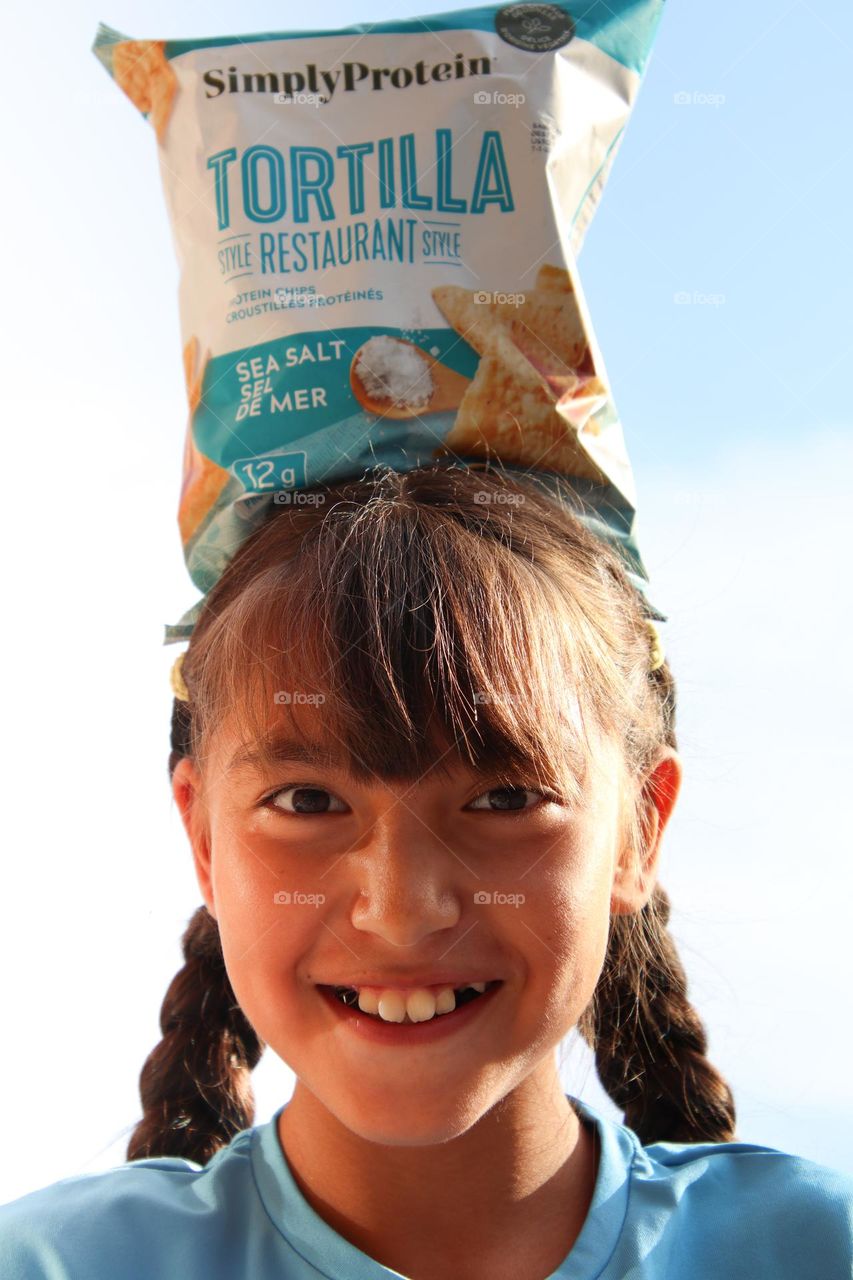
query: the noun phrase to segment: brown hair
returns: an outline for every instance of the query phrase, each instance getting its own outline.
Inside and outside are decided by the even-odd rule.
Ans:
[[[570,491],[558,498],[532,475],[513,475],[488,463],[464,465],[442,461],[401,473],[382,466],[361,479],[304,490],[299,503],[271,505],[267,519],[241,546],[206,599],[181,666],[190,701],[174,701],[169,772],[187,755],[202,769],[215,727],[232,716],[245,741],[263,749],[270,726],[270,706],[287,715],[276,690],[310,689],[322,672],[324,726],[349,748],[353,776],[413,781],[435,764],[442,750],[424,728],[436,715],[448,741],[477,768],[533,769],[539,785],[578,795],[588,720],[623,743],[628,791],[626,814],[636,857],[643,841],[641,778],[664,746],[675,748],[675,686],[667,663],[651,672],[647,609],[618,556],[582,523]],[[707,1057],[707,1033],[687,997],[687,979],[669,931],[669,898],[659,884],[639,914],[611,914],[605,963],[594,995],[578,1022],[578,1031],[594,1051],[600,1082],[642,1142],[733,1141],[736,1110],[731,1090]],[[264,1047],[238,1006],[225,967],[216,922],[204,905],[192,916],[183,938],[184,966],[172,981],[161,1008],[162,1039],[149,1055],[139,1076],[143,1116],[130,1138],[126,1158],[181,1154],[202,1164],[255,1119],[250,1076]],[[573,690],[577,695],[574,719],[565,710]]]

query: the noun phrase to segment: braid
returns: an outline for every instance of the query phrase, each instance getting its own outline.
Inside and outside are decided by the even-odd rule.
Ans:
[[[147,1057],[138,1080],[144,1116],[129,1139],[127,1161],[154,1156],[183,1156],[203,1165],[236,1134],[254,1123],[254,1101],[250,1077],[264,1047],[238,1005],[225,969],[218,927],[205,905],[193,914],[181,941],[186,964],[173,978],[161,1006],[160,1023],[163,1038]]]
[[[593,1001],[578,1025],[580,1032],[594,1049],[599,1077],[607,1093],[625,1114],[625,1122],[644,1143],[662,1141],[679,1143],[735,1141],[735,1102],[729,1086],[707,1057],[707,1036],[703,1025],[687,996],[687,976],[667,928],[670,912],[669,897],[659,884],[638,918],[627,916],[613,916],[605,964]]]
[[[625,1115],[625,1122],[645,1144],[660,1141],[682,1143],[735,1141],[736,1110],[732,1090],[707,1057],[708,1043],[704,1025],[687,997],[687,977],[669,929],[670,899],[659,883],[639,915],[612,915],[604,966],[594,996],[578,1023],[578,1031],[595,1052],[597,1070],[604,1089]],[[677,749],[675,733],[676,690],[667,662],[650,676],[661,704],[667,744]]]

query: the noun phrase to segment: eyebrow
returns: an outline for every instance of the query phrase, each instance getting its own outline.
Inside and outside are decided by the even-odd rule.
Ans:
[[[267,762],[274,764],[289,764],[300,763],[313,767],[337,769],[360,781],[376,776],[373,770],[363,766],[357,757],[346,762],[333,748],[298,738],[275,734],[263,739],[262,744],[252,743],[236,751],[225,769],[225,776],[242,769],[258,767],[263,768]],[[437,762],[428,770],[443,778],[450,776],[454,766],[443,761]]]
[[[255,745],[243,747],[234,754],[224,772],[230,773],[240,769],[264,763],[264,756],[276,763],[299,763],[320,767],[340,767],[339,755],[330,748],[300,739],[283,736],[277,736],[266,741],[263,749]]]
[[[300,763],[312,767],[337,769],[346,772],[352,770],[353,765],[344,763],[341,756],[332,748],[303,739],[280,734],[276,734],[264,739],[262,744],[249,744],[235,752],[225,769],[226,776],[241,769],[263,767],[267,761],[273,764],[289,764]],[[583,786],[588,772],[588,763],[581,752],[579,758],[578,780]],[[443,761],[433,766],[436,773],[443,778],[449,776],[454,768]],[[356,778],[372,775],[372,771],[362,769],[356,760],[354,765]],[[473,774],[490,772],[488,766],[478,768],[467,766]]]

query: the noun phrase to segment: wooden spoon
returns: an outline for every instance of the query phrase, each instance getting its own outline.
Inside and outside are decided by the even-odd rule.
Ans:
[[[437,360],[429,353],[415,344],[393,336],[392,341],[411,348],[427,363],[433,386],[433,391],[429,399],[413,405],[396,403],[390,398],[372,398],[357,372],[363,348],[356,351],[350,366],[350,385],[356,399],[365,410],[377,416],[398,420],[408,419],[430,413],[458,409],[471,380],[451,369]]]

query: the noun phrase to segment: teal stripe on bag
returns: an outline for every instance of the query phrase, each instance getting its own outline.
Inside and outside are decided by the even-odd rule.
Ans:
[[[575,24],[577,37],[589,42],[633,72],[642,75],[666,0],[580,0],[577,4],[561,3],[554,5],[571,16]],[[373,23],[366,22],[335,29],[316,29],[253,33],[242,36],[165,41],[165,53],[168,58],[205,48],[218,48],[280,40],[378,34],[426,34],[432,31],[471,30],[495,31],[495,17],[507,4],[471,8],[403,20],[394,19]],[[97,52],[103,47],[131,38],[101,23],[92,48]],[[534,52],[533,57],[545,56]]]

